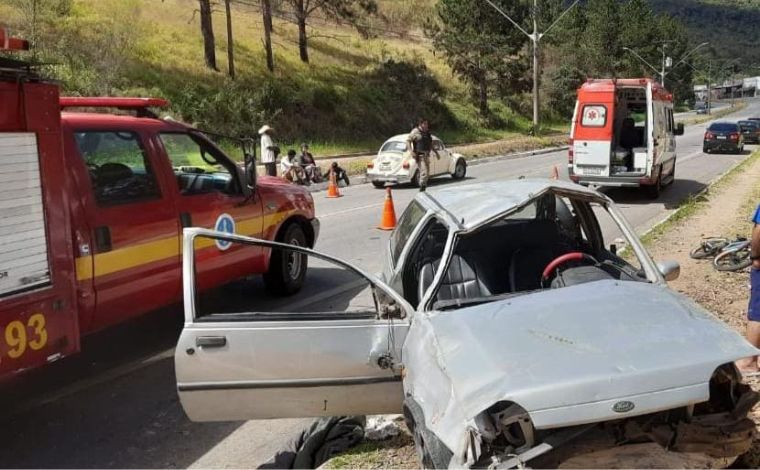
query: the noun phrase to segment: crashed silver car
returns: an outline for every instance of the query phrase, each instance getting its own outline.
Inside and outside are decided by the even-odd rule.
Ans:
[[[654,263],[612,201],[598,192],[560,181],[527,179],[446,188],[420,193],[404,212],[388,243],[384,272],[379,279],[350,264],[304,248],[201,229],[184,230],[185,325],[175,355],[179,399],[191,420],[204,421],[365,414],[404,413],[424,467],[637,467],[641,468],[727,466],[750,447],[755,427],[747,415],[759,396],[743,383],[732,362],[759,352],[717,318],[665,284],[679,274],[674,262]],[[193,247],[199,237],[225,240],[293,263],[328,262],[352,272],[368,283],[371,301],[352,314],[324,313],[304,300],[285,312],[211,310],[201,315],[195,293],[195,263]],[[343,309],[355,304],[356,290],[340,298],[351,283],[340,281],[345,291],[324,288],[312,297]],[[309,271],[324,270],[314,283],[335,277],[328,271],[309,263]]]

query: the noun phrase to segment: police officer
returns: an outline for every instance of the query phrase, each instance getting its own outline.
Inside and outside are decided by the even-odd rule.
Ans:
[[[438,152],[433,149],[432,140],[432,136],[429,129],[429,121],[424,118],[419,118],[417,125],[409,134],[407,141],[407,150],[411,152],[417,164],[419,173],[418,178],[420,191],[425,191],[428,182],[430,171],[430,152],[432,151],[436,154],[436,158],[440,158]]]

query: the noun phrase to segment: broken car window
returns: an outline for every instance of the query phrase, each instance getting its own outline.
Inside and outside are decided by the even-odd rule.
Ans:
[[[594,207],[586,201],[547,193],[506,217],[459,238],[433,302],[435,308],[449,308],[486,302],[546,289],[555,289],[599,280],[612,279],[636,281],[645,280],[639,274],[642,266],[634,260],[627,261],[610,251],[608,241],[622,236],[621,230],[602,206]],[[596,212],[604,216],[603,222],[597,220]]]

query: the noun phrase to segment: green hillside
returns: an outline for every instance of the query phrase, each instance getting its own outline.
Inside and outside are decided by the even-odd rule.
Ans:
[[[753,65],[760,66],[760,0],[651,0],[655,9],[670,14],[685,24],[695,44],[709,40],[711,53],[725,62],[740,57],[739,68],[749,74],[760,75],[760,68],[751,69]]]
[[[213,16],[218,72],[205,67],[196,0],[39,0],[49,8],[37,20],[36,52],[38,60],[57,63],[46,71],[60,80],[67,94],[149,95],[167,97],[172,103],[170,114],[213,131],[238,135],[252,134],[265,122],[275,126],[282,140],[293,143],[304,141],[320,144],[322,152],[376,148],[380,139],[408,129],[417,115],[430,116],[436,131],[452,140],[463,141],[501,137],[510,133],[526,131],[530,122],[496,101],[492,107],[498,125],[484,128],[467,88],[451,72],[440,57],[434,56],[426,39],[418,32],[407,32],[397,25],[409,18],[415,2],[379,2],[384,21],[372,20],[374,38],[364,39],[353,29],[315,15],[310,24],[310,64],[301,63],[298,56],[297,29],[283,13],[275,11],[273,40],[276,72],[267,72],[262,37],[262,19],[257,2],[233,2],[233,23],[237,79],[227,78],[225,7],[216,2]],[[0,23],[6,23],[17,33],[33,39],[33,31],[27,8],[34,0],[11,0],[0,2]]]

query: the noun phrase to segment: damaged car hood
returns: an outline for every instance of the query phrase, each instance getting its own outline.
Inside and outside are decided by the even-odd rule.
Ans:
[[[404,361],[407,371],[405,388],[419,403],[425,415],[426,424],[461,460],[466,447],[468,428],[475,429],[474,417],[499,401],[515,402],[527,411],[536,428],[551,428],[619,418],[653,412],[707,400],[709,379],[718,366],[758,352],[744,339],[695,303],[661,285],[605,280],[561,289],[542,291],[453,311],[435,312],[414,318],[404,349]],[[625,411],[615,406],[624,397]]]

